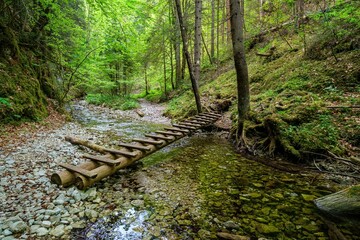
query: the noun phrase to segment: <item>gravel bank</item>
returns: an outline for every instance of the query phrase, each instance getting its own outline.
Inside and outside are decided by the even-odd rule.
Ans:
[[[20,146],[13,144],[6,145],[7,152],[0,148],[0,239],[50,239],[69,238],[70,231],[77,228],[84,228],[86,219],[95,221],[98,217],[107,215],[113,210],[109,207],[107,211],[99,211],[106,206],[113,203],[113,197],[119,197],[115,192],[112,197],[107,199],[103,197],[114,190],[113,186],[107,184],[103,189],[94,187],[85,191],[80,191],[73,187],[67,188],[60,188],[50,182],[50,177],[53,172],[61,170],[57,165],[60,161],[77,165],[82,160],[81,156],[85,151],[64,141],[64,137],[70,135],[91,140],[99,144],[110,144],[106,132],[96,131],[90,127],[74,122],[70,122],[57,129],[50,131],[33,133],[25,143]],[[75,114],[86,110],[84,121],[91,119],[96,115],[101,117],[104,121],[126,117],[135,121],[150,121],[165,124],[169,124],[169,120],[161,115],[164,106],[143,102],[141,110],[145,115],[142,119],[135,111],[115,111],[105,108],[88,105],[84,102],[78,102],[74,108]],[[27,133],[23,132],[25,138]]]

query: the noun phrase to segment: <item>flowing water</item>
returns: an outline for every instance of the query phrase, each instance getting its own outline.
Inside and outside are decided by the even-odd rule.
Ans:
[[[88,227],[77,233],[76,238],[91,239],[217,239],[217,232],[225,232],[254,239],[329,239],[328,225],[324,223],[324,219],[332,220],[347,239],[360,239],[359,221],[330,218],[320,213],[312,203],[315,198],[329,194],[339,189],[338,185],[319,175],[303,175],[281,172],[245,158],[234,152],[228,141],[214,134],[197,133],[192,136],[184,138],[147,157],[134,167],[124,170],[97,184],[97,188],[109,187],[107,194],[115,199],[110,213],[94,222],[89,222]],[[90,116],[80,118],[88,127],[98,132],[117,132],[111,136],[112,140],[127,137],[137,137],[160,128],[164,125],[128,119],[115,119],[102,116],[92,112]]]

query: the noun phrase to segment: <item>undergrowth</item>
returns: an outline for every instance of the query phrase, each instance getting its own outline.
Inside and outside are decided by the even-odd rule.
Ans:
[[[115,109],[126,110],[134,109],[139,107],[139,103],[134,98],[128,97],[121,97],[114,95],[94,94],[88,94],[85,99],[87,102],[96,105],[101,105],[113,108]]]
[[[349,106],[360,105],[360,54],[359,47],[360,43],[358,23],[352,20],[346,21],[341,21],[342,17],[333,17],[338,15],[330,12],[325,21],[322,16],[313,16],[312,25],[299,29],[303,34],[298,34],[289,28],[285,37],[275,33],[268,35],[264,41],[259,43],[247,53],[249,72],[251,99],[251,109],[249,120],[245,124],[245,137],[249,150],[271,154],[278,153],[285,154],[295,159],[304,159],[305,153],[333,153],[338,155],[351,154],[357,154],[360,143],[360,115],[357,109]],[[236,76],[235,71],[232,67],[230,70],[213,79],[200,87],[202,103],[206,110],[212,110],[218,101],[232,100],[231,112],[233,123],[233,131],[235,131],[237,111],[236,102]],[[192,93],[189,91],[181,96],[170,101],[167,114],[177,118],[193,115],[196,111]],[[359,10],[355,6],[359,3],[353,3],[346,6],[347,10],[336,8],[330,11],[338,11],[342,13],[359,15]],[[264,52],[271,47],[275,47],[274,57],[261,57],[256,55],[257,52]],[[212,70],[206,75],[215,75],[216,71]],[[341,35],[341,40],[333,39]],[[304,34],[308,38],[304,43]],[[339,31],[347,28],[347,31]]]

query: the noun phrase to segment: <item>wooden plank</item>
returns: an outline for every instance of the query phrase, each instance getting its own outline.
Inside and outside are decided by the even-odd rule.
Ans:
[[[120,155],[122,155],[128,157],[133,157],[137,156],[137,154],[132,152],[125,151],[114,149],[109,149],[105,148],[104,151],[115,154]]]
[[[87,155],[83,155],[83,157],[91,160],[103,163],[108,165],[115,166],[119,164],[120,162],[119,160],[115,160],[107,158],[105,158],[100,156],[96,156],[85,154]]]
[[[199,116],[207,117],[212,118],[217,118],[220,116],[211,115],[213,114],[200,113]]]
[[[149,139],[141,139],[135,138],[133,139],[132,140],[132,141],[142,143],[156,145],[160,145],[164,143],[163,141],[157,141]]]
[[[80,174],[86,177],[91,178],[96,178],[97,174],[97,173],[92,172],[88,170],[80,168],[80,167],[65,163],[59,163],[59,167],[60,166],[72,172],[75,172]]]
[[[172,140],[176,140],[174,138],[162,136],[151,134],[145,134],[146,137],[149,137],[157,139],[166,140],[170,140],[171,141]]]
[[[117,145],[123,147],[127,148],[139,150],[143,151],[147,151],[151,150],[151,148],[146,146],[142,146],[133,144],[120,143]]]
[[[190,131],[186,129],[173,128],[167,127],[163,129],[165,129],[166,130],[180,132],[186,133],[190,133]]]
[[[201,121],[208,122],[206,123],[211,123],[214,121],[212,119],[199,117],[200,116],[195,116],[197,117],[193,117],[190,119]]]
[[[213,116],[218,118],[222,116],[221,114],[211,113],[213,112],[210,112],[206,113],[201,113],[198,115],[209,116]]]
[[[183,128],[183,129],[196,130],[196,128],[194,127],[186,126],[177,124],[173,124],[174,127]]]
[[[204,121],[200,120],[193,120],[187,119],[183,121],[186,122],[195,124],[199,124],[203,125],[208,124]]]
[[[174,132],[162,131],[156,131],[155,133],[166,135],[175,136],[183,136],[183,134],[178,132]]]
[[[194,127],[197,128],[201,127],[201,125],[200,124],[196,124],[184,122],[180,122],[179,124],[181,125]]]
[[[197,116],[200,117],[214,120],[218,119],[218,117],[217,116],[207,115],[201,114]]]

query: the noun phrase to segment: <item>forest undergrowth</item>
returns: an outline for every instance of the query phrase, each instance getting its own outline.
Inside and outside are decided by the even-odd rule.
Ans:
[[[344,156],[358,160],[360,155],[360,61],[360,43],[358,23],[345,22],[341,23],[336,19],[332,20],[332,26],[327,28],[310,19],[310,22],[295,31],[293,26],[270,33],[255,42],[252,38],[247,41],[248,46],[247,59],[249,70],[251,101],[251,109],[244,133],[244,137],[248,151],[257,154],[264,154],[272,156],[280,154],[295,162],[311,159],[322,155],[339,156]],[[232,133],[236,132],[237,103],[236,98],[236,72],[232,66],[233,62],[231,58],[218,68],[229,70],[222,74],[216,74],[217,69],[204,70],[200,90],[203,104],[207,110],[219,110],[223,112],[230,111],[232,120]],[[196,109],[191,92],[186,92],[180,96],[170,101],[167,114],[176,118],[180,118],[194,114]],[[340,8],[332,11],[342,11]]]

